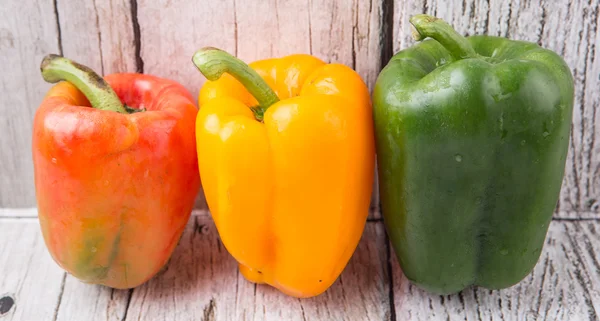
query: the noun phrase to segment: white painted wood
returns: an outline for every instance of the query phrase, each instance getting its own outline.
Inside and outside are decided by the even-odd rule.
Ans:
[[[102,320],[107,320],[120,321],[124,319],[131,291],[127,290],[117,290],[98,285],[85,284],[70,275],[67,275],[63,290],[63,294],[56,312],[56,320],[61,321]]]
[[[158,1],[140,1],[137,9],[141,43],[141,55],[144,65],[144,72],[182,82],[194,96],[197,96],[200,86],[204,81],[203,77],[191,62],[191,57],[197,49],[206,46],[214,46],[230,52],[235,53],[236,38],[235,5],[233,0],[215,1],[175,1],[162,0]]]
[[[52,0],[31,1],[3,0],[0,6],[0,55],[3,65],[0,79],[0,207],[21,207],[34,205],[33,168],[30,148],[33,116],[36,109],[49,86],[45,84],[39,73],[39,65],[44,55],[50,52],[58,53],[58,42],[56,22]]]
[[[295,299],[284,295],[271,287],[247,282],[238,272],[236,263],[222,246],[215,228],[206,211],[195,211],[166,269],[147,283],[131,291],[114,291],[101,286],[85,284],[66,274],[52,261],[44,245],[37,220],[32,215],[35,209],[4,211],[0,224],[0,301],[6,294],[14,296],[16,304],[2,317],[8,320],[292,320],[522,320],[597,320],[600,309],[600,220],[554,221],[551,226],[542,255],[532,274],[520,283],[508,289],[498,291],[470,288],[457,295],[440,296],[427,293],[410,284],[402,275],[394,255],[389,256],[382,222],[369,222],[357,250],[339,280],[323,295],[309,299]],[[390,277],[393,282],[392,293],[389,284]],[[395,304],[391,309],[390,297]]]
[[[554,213],[553,219],[562,219],[581,220],[594,219],[598,219],[598,212],[586,211],[586,212],[564,211],[558,211]]]
[[[384,233],[381,223],[369,223],[357,251],[339,280],[324,294],[315,298],[301,300],[285,296],[273,288],[265,285],[255,285],[245,280],[238,272],[236,263],[221,244],[212,221],[206,216],[197,215],[188,226],[170,262],[168,269],[159,276],[134,291],[127,315],[127,320],[184,320],[188,319],[199,320],[348,320],[368,317],[372,320],[385,319],[389,313],[387,277],[387,267],[385,260],[387,256]]]
[[[572,69],[575,80],[575,100],[570,149],[571,153],[567,163],[565,184],[561,194],[561,209],[581,211],[592,211],[600,214],[600,50],[600,20],[599,11],[600,1],[596,0],[589,1],[564,2],[563,6],[559,6],[555,3],[548,2],[552,5],[548,8],[548,16],[553,20],[547,21],[542,43],[552,49],[563,54],[567,62]]]
[[[237,55],[246,62],[297,53],[311,53],[327,62],[337,62],[356,67],[368,84],[373,84],[380,64],[380,23],[382,10],[380,1],[341,3],[323,0],[302,2],[286,0],[274,0],[252,3],[214,0],[207,3],[188,1],[173,2],[161,1],[140,3],[138,10],[142,46],[141,51],[145,72],[172,78],[183,83],[196,95],[204,79],[191,63],[191,57],[196,50],[205,46],[216,46]],[[176,16],[178,20],[171,20],[171,16]]]
[[[96,0],[77,2],[65,0],[57,0],[58,17],[60,22],[62,49],[64,55],[91,68],[101,75],[119,72],[135,72],[137,68],[136,64],[134,30],[131,12],[130,1],[122,1],[116,0],[102,1]]]
[[[489,320],[493,321],[500,320],[522,321],[537,320],[557,320],[564,321],[597,320],[600,312],[600,271],[597,257],[600,252],[600,222],[596,220],[587,221],[564,221],[552,223],[541,257],[533,272],[520,283],[508,289],[497,291],[492,291],[479,288],[470,288],[458,294],[443,296],[430,294],[411,284],[402,274],[394,256],[392,264],[394,284],[394,298],[397,320]]]
[[[387,254],[383,224],[374,222],[367,224],[363,238],[350,262],[338,280],[334,283],[330,289],[320,296],[304,300],[284,296],[274,289],[263,286],[258,287],[254,296],[251,291],[252,287],[245,287],[245,292],[238,295],[242,305],[249,308],[237,311],[236,318],[241,320],[245,316],[249,320],[384,320],[390,317],[388,276],[386,260]]]
[[[186,1],[177,1],[162,0],[158,1],[139,1],[136,20],[139,24],[140,32],[140,61],[143,66],[142,72],[171,79],[182,83],[196,98],[201,86],[204,82],[204,78],[191,62],[191,58],[196,50],[206,46],[218,47],[229,52],[235,53],[236,39],[235,5],[234,0]],[[208,208],[201,189],[195,203],[197,208]]]
[[[17,219],[0,217],[0,302],[4,296],[11,296],[14,300],[14,306],[4,314],[0,314],[0,319],[4,321],[21,320],[53,320],[57,304],[60,300],[65,273],[53,262],[45,247],[37,219]]]
[[[194,216],[190,221],[166,269],[160,275],[134,290],[126,320],[170,320],[186,319],[198,320],[213,314],[227,315],[228,308],[234,306],[236,293],[237,271],[237,265],[225,250],[216,235],[214,225],[209,221],[208,216]]]
[[[598,0],[557,1],[539,0],[522,1],[454,0],[450,1],[430,0],[401,1],[381,0],[339,2],[322,0],[247,2],[237,0],[183,1],[87,1],[80,3],[64,0],[21,3],[15,0],[8,0],[0,9],[0,55],[5,58],[5,68],[0,80],[2,91],[0,121],[0,207],[35,206],[30,145],[31,119],[48,86],[38,75],[38,62],[46,53],[62,51],[66,55],[105,73],[140,70],[181,81],[195,96],[204,79],[190,63],[191,54],[200,47],[210,45],[217,46],[250,60],[299,52],[312,53],[328,61],[338,61],[355,67],[371,87],[374,82],[383,57],[411,45],[408,18],[412,14],[424,12],[437,15],[449,21],[463,34],[485,33],[532,41],[563,54],[574,73],[576,84],[576,102],[570,151],[559,207],[560,211],[600,213],[600,144],[597,143],[600,101],[600,54],[596,47],[600,40],[598,28]],[[375,188],[371,211],[378,213],[378,194]],[[206,208],[203,198],[199,195],[197,207]]]
[[[443,18],[454,26],[458,32],[465,35],[484,34],[508,37],[512,39],[535,42],[562,55],[572,71],[575,79],[575,97],[571,143],[558,209],[564,213],[586,212],[595,213],[594,217],[600,217],[600,146],[596,141],[596,136],[600,136],[600,111],[600,51],[596,48],[600,41],[600,18],[598,8],[600,4],[598,0],[583,1],[561,0],[552,1],[540,0],[521,1],[455,0],[450,1],[430,0],[417,0],[415,1],[395,1],[393,25],[393,44],[394,52],[412,45],[409,17],[415,14],[424,12]]]
[[[467,0],[361,1],[293,0],[243,1],[238,0],[180,1],[92,1],[76,2],[65,0],[22,1],[5,0],[0,7],[0,54],[4,63],[0,90],[0,207],[35,206],[30,148],[32,116],[49,86],[39,76],[38,64],[45,54],[61,52],[104,73],[138,70],[181,81],[195,96],[204,79],[189,61],[193,52],[204,45],[217,46],[236,54],[247,61],[299,52],[311,53],[329,62],[337,61],[354,67],[372,88],[390,41],[394,52],[411,44],[408,16],[424,11],[444,18],[464,34],[486,33],[536,42],[563,55],[575,75],[576,95],[570,151],[556,219],[600,218],[600,145],[596,139],[600,132],[600,61],[599,0],[513,0],[507,1]],[[600,220],[552,222],[547,244],[533,274],[514,287],[503,291],[468,290],[459,295],[441,297],[427,294],[407,284],[392,257],[394,310],[390,308],[386,246],[381,222],[370,222],[358,249],[344,273],[328,292],[314,299],[300,300],[286,297],[270,287],[252,285],[239,274],[235,263],[222,246],[206,210],[196,211],[166,271],[134,291],[113,291],[103,287],[83,284],[62,272],[50,257],[43,243],[34,209],[0,209],[0,300],[6,293],[15,297],[16,305],[1,320],[79,320],[246,319],[331,319],[460,320],[596,320],[600,314],[600,267],[596,253],[600,253]],[[378,196],[374,193],[371,209],[378,214]],[[200,196],[198,206],[206,208]]]
[[[43,56],[49,53],[62,53],[73,59],[90,66],[100,73],[109,73],[121,71],[136,71],[135,49],[129,1],[86,1],[82,2],[64,1],[4,1],[0,9],[0,54],[5,65],[0,82],[2,93],[0,100],[0,148],[2,152],[0,160],[0,207],[35,206],[35,195],[33,183],[33,166],[30,153],[32,120],[36,109],[50,86],[44,82],[39,73],[39,64]]]
[[[0,218],[14,218],[18,219],[21,218],[37,218],[38,213],[36,208],[0,208]],[[206,216],[211,214],[207,210],[203,209],[197,209],[192,211],[191,216]]]
[[[138,2],[138,16],[141,38],[141,57],[144,63],[144,72],[150,73],[180,81],[196,96],[205,79],[191,63],[191,57],[196,50],[205,46],[218,47],[238,56],[247,62],[297,53],[310,53],[328,62],[339,62],[355,68],[370,86],[374,83],[380,67],[382,0],[341,2],[322,0],[277,0],[246,2],[237,0],[213,0],[208,2],[184,1],[175,2],[167,1]],[[376,187],[372,203],[373,213],[378,213],[378,196]],[[197,206],[206,208],[206,204],[198,201]],[[176,20],[169,18],[176,16]]]
[[[17,209],[13,208],[0,208],[0,218],[37,218],[37,209],[35,208],[21,208]]]

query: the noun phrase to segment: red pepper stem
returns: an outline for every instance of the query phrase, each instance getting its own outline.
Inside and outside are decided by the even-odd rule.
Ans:
[[[192,61],[200,71],[208,80],[215,81],[219,79],[224,73],[228,73],[236,79],[252,94],[259,104],[258,108],[263,112],[270,106],[279,101],[279,99],[275,93],[262,78],[260,75],[241,60],[220,49],[210,47],[206,47],[197,51],[193,56]]]
[[[409,20],[413,27],[413,38],[417,41],[421,41],[428,37],[432,38],[445,47],[456,60],[479,57],[478,55],[466,38],[457,33],[450,25],[443,20],[435,17],[424,14],[420,14],[411,17]]]
[[[56,83],[62,81],[68,81],[80,90],[86,97],[93,108],[127,114],[127,112],[123,104],[115,92],[105,80],[89,68],[71,60],[57,55],[50,54],[43,58],[41,65],[41,71],[43,79],[50,83]]]

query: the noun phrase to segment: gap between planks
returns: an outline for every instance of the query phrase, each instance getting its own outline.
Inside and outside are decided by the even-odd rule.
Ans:
[[[554,212],[553,221],[570,221],[593,220],[600,220],[600,213],[596,212],[559,211],[561,212]],[[37,208],[0,208],[0,219],[37,219]],[[383,221],[383,219],[380,212],[371,211],[367,222],[378,222]],[[210,216],[210,212],[205,209],[194,209],[191,214],[191,216]]]

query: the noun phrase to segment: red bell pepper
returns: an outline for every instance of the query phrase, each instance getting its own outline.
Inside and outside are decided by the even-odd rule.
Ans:
[[[133,288],[155,275],[167,261],[176,245],[189,218],[200,183],[195,145],[194,124],[197,111],[193,98],[185,88],[176,82],[148,75],[123,73],[110,75],[103,79],[88,68],[62,57],[50,55],[43,60],[41,68],[44,79],[52,83],[61,81],[50,90],[35,115],[33,130],[33,154],[35,181],[40,222],[45,242],[55,261],[67,271],[85,282],[101,284],[116,288]]]

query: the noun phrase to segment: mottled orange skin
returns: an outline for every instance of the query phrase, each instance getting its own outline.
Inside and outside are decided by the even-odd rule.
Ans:
[[[374,148],[371,105],[367,87],[358,74],[346,66],[338,64],[327,64],[310,55],[294,55],[283,58],[264,60],[250,64],[265,80],[282,100],[271,106],[264,115],[264,123],[257,121],[249,107],[256,105],[256,101],[237,80],[226,74],[215,82],[207,82],[201,90],[199,99],[201,106],[196,125],[198,159],[203,186],[209,207],[224,245],[240,264],[240,270],[247,279],[253,282],[270,284],[288,295],[299,297],[310,297],[322,293],[335,281],[346,265],[361,237],[368,213],[374,169]]]
[[[33,129],[33,155],[36,191],[40,222],[45,242],[54,260],[63,268],[84,282],[96,283],[119,289],[138,286],[156,274],[167,261],[178,241],[190,215],[199,186],[194,130],[194,122],[197,112],[193,99],[184,87],[174,82],[147,75],[131,74],[115,74],[104,77],[123,102],[133,108],[147,108],[145,112],[125,114],[91,108],[85,96],[70,83],[61,82],[51,89],[36,112]]]

